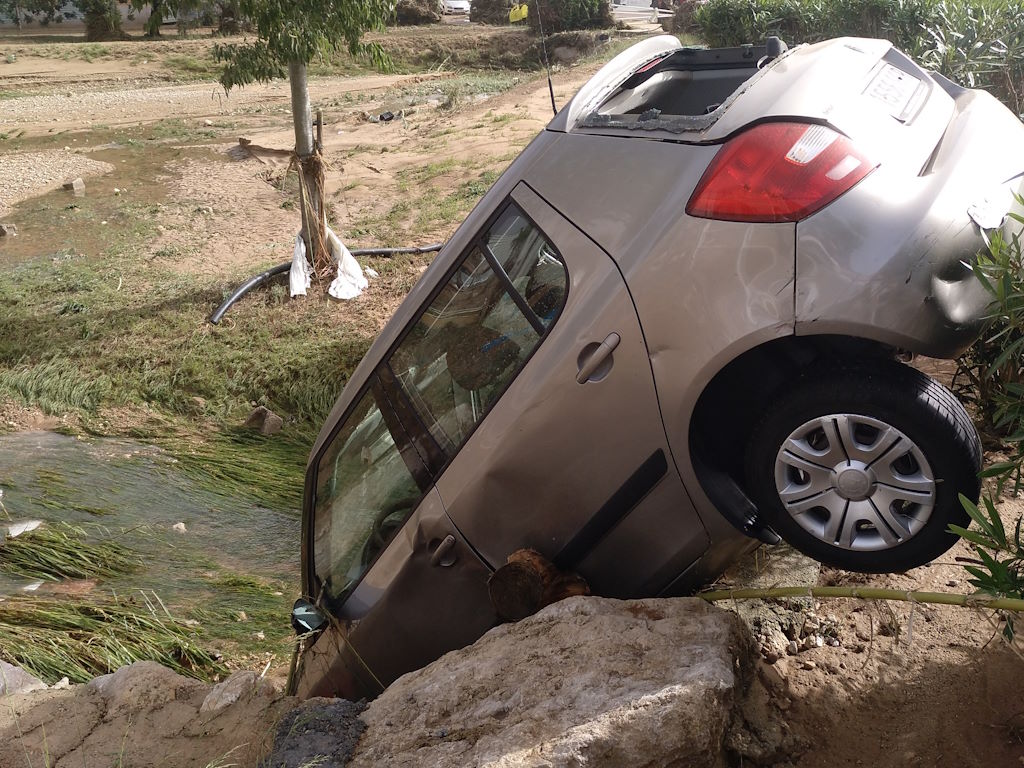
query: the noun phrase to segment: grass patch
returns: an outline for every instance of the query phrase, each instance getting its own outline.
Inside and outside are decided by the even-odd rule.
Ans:
[[[141,566],[141,559],[111,537],[95,541],[95,532],[91,533],[84,527],[61,522],[52,524],[47,523],[34,530],[23,533],[0,544],[0,570],[25,578],[57,581],[63,578],[86,579],[109,577],[132,572]]]
[[[243,429],[229,429],[203,442],[178,438],[158,439],[154,441],[177,459],[179,467],[206,489],[222,495],[252,497],[269,508],[298,511],[301,505],[306,461],[315,436],[312,431],[291,435],[264,436],[256,432]]]
[[[58,414],[79,410],[94,410],[111,392],[110,379],[102,374],[94,378],[83,374],[76,363],[63,359],[53,359],[38,365],[18,365],[6,370],[0,369],[0,391],[14,395],[23,401],[35,404],[48,414]]]
[[[155,594],[140,591],[128,597],[113,597],[96,602],[63,598],[11,597],[0,603],[0,659],[24,668],[50,685],[66,675],[72,683],[83,683],[98,675],[107,674],[125,665],[144,660],[155,661],[181,674],[204,680],[214,679],[226,671],[213,654],[200,646],[195,631],[174,619]]]
[[[186,80],[195,79],[205,79],[216,80],[220,73],[220,66],[208,55],[197,56],[189,54],[165,56],[163,63],[173,77]]]

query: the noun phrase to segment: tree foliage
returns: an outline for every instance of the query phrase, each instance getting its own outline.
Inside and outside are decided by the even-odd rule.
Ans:
[[[59,22],[69,15],[64,10],[65,3],[61,0],[0,0],[0,12],[13,20],[19,27],[24,23],[34,21],[44,25],[54,21]]]
[[[116,0],[74,0],[74,4],[83,14],[85,21],[86,41],[99,41],[125,39],[127,36],[122,27],[122,17]]]
[[[386,67],[387,59],[379,44],[362,42],[363,32],[383,28],[393,12],[393,0],[238,0],[240,14],[252,22],[257,39],[251,42],[215,46],[214,57],[225,65],[219,81],[226,89],[284,77],[289,62],[308,64],[316,58],[344,50],[354,55],[366,56],[378,67]]]

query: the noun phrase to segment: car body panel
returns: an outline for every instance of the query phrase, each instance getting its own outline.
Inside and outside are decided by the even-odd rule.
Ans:
[[[701,489],[689,457],[688,437],[692,410],[706,383],[730,360],[748,348],[794,333],[794,257],[796,224],[753,224],[711,221],[681,215],[692,189],[718,149],[639,139],[628,143],[630,151],[622,151],[622,139],[581,134],[563,135],[530,172],[530,181],[539,193],[570,220],[576,222],[619,264],[634,299],[648,348],[668,440],[679,471],[706,526],[718,516]],[[597,154],[605,159],[600,165],[586,161]]]
[[[481,562],[446,514],[438,492],[433,489],[428,492],[337,613],[332,627],[321,635],[303,657],[303,664],[311,665],[299,678],[308,682],[299,689],[299,695],[375,695],[402,673],[423,665],[450,650],[469,644],[498,621],[489,601],[486,585],[490,570]],[[454,541],[444,558],[438,561],[433,554],[449,535]]]
[[[862,181],[855,195],[849,194],[797,225],[797,334],[845,333],[873,339],[917,353],[935,357],[954,357],[972,341],[980,330],[989,296],[971,270],[977,254],[986,247],[981,230],[968,211],[986,197],[1001,199],[1004,213],[1012,207],[1012,192],[1024,192],[1024,128],[991,95],[964,90],[957,101],[957,112],[925,173],[910,175],[884,165]]]

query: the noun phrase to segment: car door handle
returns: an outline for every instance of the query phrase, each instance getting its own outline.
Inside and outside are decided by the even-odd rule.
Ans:
[[[576,379],[579,384],[583,384],[589,381],[599,381],[604,378],[611,369],[613,361],[612,354],[622,340],[618,333],[612,332],[600,344],[592,343],[584,347],[577,360],[578,372]]]
[[[432,553],[430,557],[430,565],[446,567],[453,565],[456,561],[457,557],[454,552],[456,541],[455,537],[449,534],[441,541]]]

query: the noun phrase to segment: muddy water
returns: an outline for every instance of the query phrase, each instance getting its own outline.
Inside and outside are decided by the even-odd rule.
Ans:
[[[84,196],[76,197],[69,191],[59,188],[16,204],[3,221],[17,225],[17,236],[0,238],[0,265],[16,263],[39,257],[54,257],[71,252],[94,258],[150,226],[155,208],[167,200],[165,179],[171,172],[167,167],[184,157],[215,158],[214,152],[204,147],[184,147],[150,143],[114,144],[89,152],[89,158],[111,164],[114,169],[108,174],[86,178]]]
[[[124,592],[136,588],[154,589],[166,603],[200,608],[224,601],[215,582],[231,575],[253,576],[282,591],[282,602],[298,592],[300,524],[296,516],[263,508],[247,498],[221,496],[196,486],[176,470],[174,462],[157,449],[125,440],[78,439],[47,432],[31,432],[0,436],[0,485],[6,510],[13,520],[35,519],[101,526],[98,535],[115,537],[145,559],[142,571],[97,584],[95,590]],[[28,581],[0,574],[0,594],[16,592],[33,585]],[[43,583],[40,593],[62,588]],[[184,523],[185,533],[174,530],[177,523]]]

